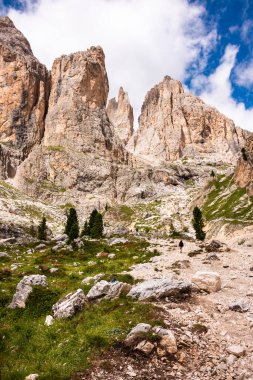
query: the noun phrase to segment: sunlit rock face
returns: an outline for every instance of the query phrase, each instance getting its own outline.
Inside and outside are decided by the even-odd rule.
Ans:
[[[244,132],[240,129],[235,127],[234,122],[220,113],[214,108],[206,104],[199,98],[184,91],[181,83],[166,75],[163,81],[151,89],[147,94],[144,101],[139,119],[139,128],[130,140],[128,144],[129,151],[150,161],[161,163],[165,161],[175,160],[181,157],[205,157],[217,161],[234,162],[241,147],[244,143],[245,139]]]
[[[109,100],[107,108],[107,112],[109,119],[113,126],[115,132],[124,143],[127,143],[134,131],[134,122],[133,109],[130,102],[128,95],[121,86],[119,90],[118,98],[117,102],[115,98]]]
[[[0,125],[0,155],[1,159],[0,168],[0,176],[3,178],[14,177],[18,166],[28,155],[34,145],[41,142],[44,132],[44,124],[50,86],[50,82],[48,72],[45,66],[40,63],[34,56],[28,42],[21,32],[16,29],[12,21],[7,17],[0,17]]]

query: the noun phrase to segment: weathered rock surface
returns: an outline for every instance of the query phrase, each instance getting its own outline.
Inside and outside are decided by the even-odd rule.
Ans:
[[[130,103],[128,95],[121,86],[119,90],[118,101],[114,98],[108,101],[107,112],[109,119],[112,124],[114,128],[115,133],[118,135],[121,140],[127,143],[130,138],[133,134],[134,130],[133,128],[134,118],[133,113],[133,109]]]
[[[52,82],[47,115],[45,122],[45,133],[43,142],[34,149],[25,162],[21,165],[15,178],[15,185],[30,195],[35,194],[45,198],[54,193],[60,192],[63,198],[69,199],[71,193],[84,197],[88,194],[96,191],[114,197],[113,173],[117,171],[116,164],[127,159],[128,154],[124,151],[123,147],[114,135],[106,111],[106,104],[108,92],[108,81],[105,66],[103,50],[99,47],[93,47],[84,52],[80,52],[55,59],[51,72]]]
[[[26,301],[29,295],[32,291],[33,290],[33,286],[47,286],[47,281],[46,276],[42,275],[32,275],[28,276],[24,276],[24,277],[18,284],[16,289],[16,293],[14,295],[11,303],[8,307],[13,309],[18,308],[25,308],[26,304]]]
[[[253,195],[253,150],[252,152],[253,146],[253,136],[249,136],[246,142],[244,147],[245,151],[245,155],[243,157],[242,153],[237,163],[235,174],[234,178],[237,185],[241,187],[247,187],[248,193],[249,195]]]
[[[139,121],[139,128],[129,141],[128,147],[129,151],[151,162],[155,160],[158,164],[164,161],[174,160],[184,156],[191,157],[199,156],[212,158],[215,161],[221,161],[234,162],[240,149],[244,145],[245,137],[249,134],[234,126],[233,121],[221,114],[214,108],[207,105],[199,98],[184,91],[181,83],[166,75],[163,81],[151,89],[147,94],[143,104]]]
[[[245,348],[239,345],[232,345],[228,347],[227,346],[227,351],[231,354],[235,355],[237,357],[243,356],[244,355],[246,351]]]
[[[12,21],[7,17],[0,17],[0,85],[1,89],[0,94],[0,174],[2,178],[14,177],[18,166],[28,155],[34,145],[40,143],[44,133],[44,121],[47,108],[50,85],[49,76],[46,67],[39,62],[34,56],[29,43],[20,31],[16,29]]]
[[[131,285],[126,283],[120,282],[108,282],[104,280],[100,280],[102,281],[97,282],[89,291],[87,295],[87,299],[92,300],[101,298],[110,299],[118,298],[121,293],[126,294],[130,291],[131,287]]]
[[[192,283],[196,285],[200,290],[204,290],[210,292],[216,292],[220,290],[221,288],[221,278],[219,274],[215,272],[203,271],[198,271],[193,275],[192,279]]]
[[[182,280],[164,279],[155,279],[153,280],[148,280],[133,286],[131,290],[128,294],[129,297],[136,299],[142,300],[155,299],[159,299],[167,297],[179,298],[183,296],[188,295],[191,291],[191,283],[187,281]]]
[[[53,314],[54,318],[67,318],[71,317],[78,311],[82,310],[84,306],[87,301],[83,291],[82,289],[78,289],[77,291],[70,293],[61,299],[55,304],[52,306]]]

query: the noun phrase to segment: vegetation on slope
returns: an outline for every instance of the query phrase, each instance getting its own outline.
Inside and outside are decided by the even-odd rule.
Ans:
[[[47,243],[47,247],[43,250],[36,250],[35,243],[28,246],[1,246],[0,251],[8,253],[11,258],[5,257],[0,258],[0,280],[2,285],[0,295],[0,377],[5,380],[24,379],[29,373],[40,373],[40,379],[68,379],[73,372],[87,368],[90,364],[93,358],[110,345],[124,338],[131,327],[140,322],[158,323],[150,305],[135,302],[123,296],[113,301],[104,301],[98,304],[90,304],[72,318],[63,320],[56,320],[54,324],[48,327],[44,325],[46,315],[52,314],[52,305],[62,297],[70,292],[82,288],[86,294],[93,284],[88,285],[82,284],[82,278],[100,273],[105,273],[104,279],[109,280],[111,276],[115,278],[129,283],[134,281],[129,275],[121,273],[132,265],[148,261],[155,254],[147,251],[148,243],[133,238],[129,243],[110,246],[104,241],[93,241],[85,240],[83,248],[75,251],[68,249],[53,250],[53,243]],[[48,281],[48,288],[35,288],[29,297],[26,309],[14,310],[7,308],[15,291],[17,283],[26,275],[35,273],[46,274]],[[105,257],[96,258],[96,254],[102,251],[115,253],[116,257],[112,260]],[[58,268],[57,273],[50,273],[49,268]],[[13,263],[17,264],[17,269],[10,268]],[[31,248],[35,251],[31,254],[27,254]]]
[[[213,220],[222,219],[227,222],[233,223],[244,224],[252,223],[253,217],[253,197],[247,195],[245,188],[240,188],[236,186],[233,180],[232,176],[224,177],[226,176],[218,176],[217,178],[211,181],[208,186],[209,192],[202,209],[205,219],[209,221]]]

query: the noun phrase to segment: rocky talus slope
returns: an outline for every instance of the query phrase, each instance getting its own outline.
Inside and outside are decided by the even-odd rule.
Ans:
[[[0,17],[0,85],[1,89],[0,94],[0,170],[0,177],[4,179],[15,177],[17,168],[22,161],[28,156],[35,144],[40,143],[44,133],[44,123],[47,106],[50,87],[50,77],[45,66],[40,63],[34,56],[29,43],[8,17]]]

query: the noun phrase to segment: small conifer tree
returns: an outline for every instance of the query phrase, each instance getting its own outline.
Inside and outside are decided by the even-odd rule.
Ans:
[[[83,229],[81,233],[81,237],[86,236],[90,235],[89,234],[88,222],[86,221],[85,221]]]
[[[43,217],[38,227],[38,235],[37,235],[39,240],[46,240],[47,238],[47,230],[46,219],[47,218]]]
[[[245,148],[244,146],[241,150],[243,160],[246,161],[248,160],[247,153]]]
[[[79,228],[78,221],[72,224],[68,237],[69,235],[68,243],[70,243],[74,241],[74,240],[78,238],[79,234]]]
[[[67,215],[67,220],[65,228],[65,234],[69,235],[71,228],[74,225],[72,224],[78,223],[78,219],[76,210],[74,208],[70,208]]]
[[[99,238],[103,236],[103,221],[102,214],[101,214],[98,212],[97,212],[94,218],[93,225],[91,227],[90,232],[90,236],[93,238]]]
[[[196,239],[199,240],[204,241],[206,234],[203,230],[204,224],[201,210],[196,206],[193,211],[193,218],[192,223],[195,231]]]
[[[213,179],[215,176],[215,174],[213,170],[212,170],[210,174],[210,175]]]

